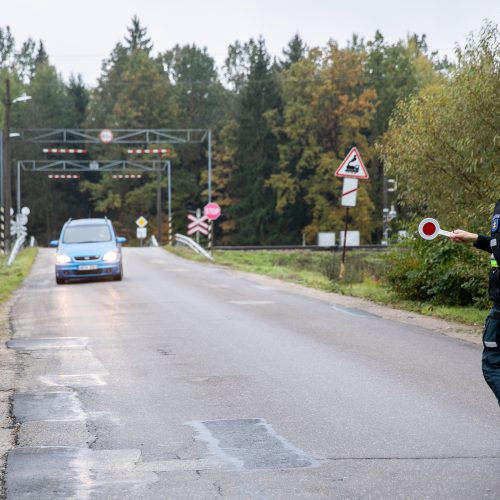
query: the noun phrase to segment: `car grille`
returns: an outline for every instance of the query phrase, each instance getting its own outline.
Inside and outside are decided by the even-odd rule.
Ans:
[[[101,269],[95,269],[93,270],[80,270],[74,271],[74,274],[77,275],[81,276],[88,275],[95,275],[102,274],[107,270]]]
[[[93,255],[89,256],[75,256],[74,259],[76,261],[89,261],[98,260],[100,259],[100,255]]]

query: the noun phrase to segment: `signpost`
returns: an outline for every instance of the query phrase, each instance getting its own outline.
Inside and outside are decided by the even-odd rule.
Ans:
[[[210,255],[212,255],[213,233],[213,225],[214,221],[218,219],[221,214],[221,208],[217,203],[211,202],[204,206],[204,214],[209,220],[209,226],[208,247],[208,251]]]
[[[136,237],[140,240],[141,244],[142,247],[143,245],[143,241],[147,236],[147,230],[146,225],[147,227],[148,222],[146,218],[142,216],[140,216],[136,221],[136,225],[138,226],[136,230]]]
[[[340,268],[339,279],[343,279],[345,272],[345,259],[348,224],[348,219],[349,207],[356,207],[356,196],[358,188],[358,179],[368,179],[369,177],[367,170],[356,147],[353,147],[342,162],[335,172],[335,177],[343,177],[342,199],[341,204],[346,207],[342,258]]]
[[[136,234],[137,238],[141,240],[141,247],[142,245],[142,240],[146,238],[147,236],[147,228],[145,227],[137,227],[136,230]]]

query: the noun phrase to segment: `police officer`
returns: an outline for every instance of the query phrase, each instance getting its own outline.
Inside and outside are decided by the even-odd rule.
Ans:
[[[483,336],[483,346],[482,367],[485,380],[494,393],[500,405],[500,273],[499,269],[500,259],[500,199],[496,204],[493,215],[491,226],[491,236],[480,235],[459,229],[453,231],[452,240],[459,243],[468,243],[472,242],[475,248],[487,251],[491,254],[490,262],[491,266],[489,280],[489,297],[493,302],[493,306],[489,314],[486,319]]]

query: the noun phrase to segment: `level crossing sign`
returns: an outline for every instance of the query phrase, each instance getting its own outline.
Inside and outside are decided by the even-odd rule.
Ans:
[[[368,179],[369,177],[368,173],[363,162],[359,153],[356,147],[353,147],[347,155],[341,164],[336,171],[335,174],[336,177],[343,177],[361,179]]]
[[[188,214],[188,218],[190,222],[188,224],[188,230],[186,234],[191,235],[195,233],[200,233],[207,236],[209,231],[209,227],[207,223],[208,217],[204,215],[199,217],[192,214]]]
[[[342,196],[341,202],[342,206],[351,207],[356,206],[356,196],[358,189],[358,179],[354,178],[344,177],[343,181]]]

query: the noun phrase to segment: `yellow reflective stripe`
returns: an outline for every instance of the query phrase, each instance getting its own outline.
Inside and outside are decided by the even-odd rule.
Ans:
[[[490,260],[491,266],[492,267],[498,268],[499,267],[498,263],[495,259],[492,259]]]

